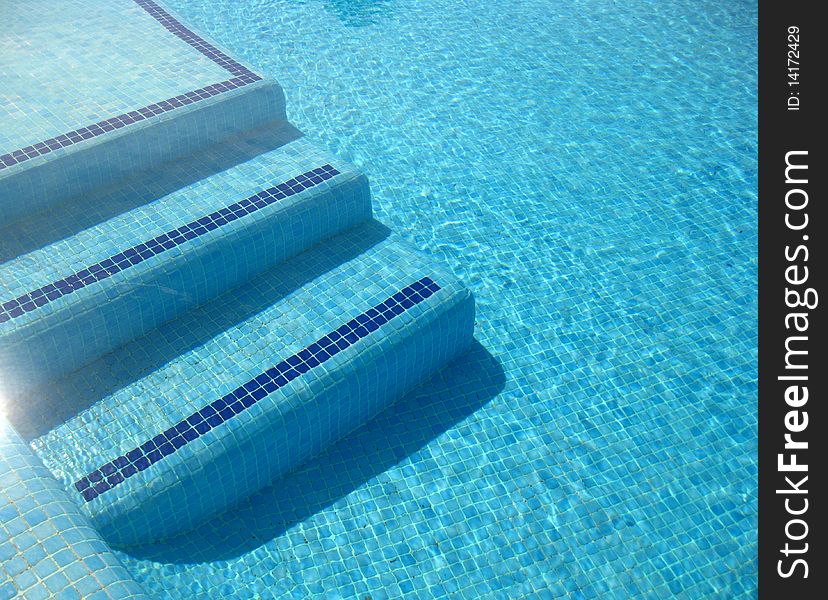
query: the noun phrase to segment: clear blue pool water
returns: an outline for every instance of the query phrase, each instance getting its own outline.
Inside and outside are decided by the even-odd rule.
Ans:
[[[757,138],[757,10],[754,2],[420,0],[336,1],[243,0],[238,2],[167,0],[169,8],[284,85],[290,120],[319,143],[368,172],[379,219],[451,268],[472,288],[477,300],[476,346],[469,355],[299,471],[188,537],[120,556],[155,597],[506,598],[740,598],[756,596]]]

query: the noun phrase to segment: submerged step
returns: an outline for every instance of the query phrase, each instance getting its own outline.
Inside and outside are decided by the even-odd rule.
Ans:
[[[188,529],[256,491],[361,424],[467,348],[472,338],[474,307],[472,296],[458,281],[397,241],[385,238],[385,231],[374,222],[332,239],[116,351],[32,397],[29,408],[42,414],[70,410],[75,414],[31,442],[38,455],[73,495],[108,541],[123,546],[157,540]]]
[[[242,136],[156,170],[151,180],[140,176],[119,187],[88,197],[85,209],[69,204],[51,213],[48,223],[36,218],[27,219],[0,235],[0,301],[0,393],[13,397],[73,370],[324,239],[370,218],[371,204],[366,178],[352,167],[317,149],[286,123]]]
[[[4,5],[0,42],[0,177],[0,226],[74,197],[83,202],[83,194],[135,172],[190,153],[221,138],[243,132],[272,121],[286,119],[284,95],[280,87],[229,56],[214,43],[181,24],[175,16],[152,0],[112,0],[102,3],[36,1]]]
[[[146,595],[61,486],[0,413],[0,598],[109,598],[147,600]]]

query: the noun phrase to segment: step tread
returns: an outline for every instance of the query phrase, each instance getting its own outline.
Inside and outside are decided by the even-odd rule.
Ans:
[[[57,4],[38,0],[24,9],[11,8],[0,34],[0,120],[0,227],[36,214],[48,219],[47,211],[67,201],[83,202],[87,194],[140,171],[148,171],[166,162],[189,155],[208,144],[286,118],[284,95],[279,85],[248,68],[206,38],[183,25],[176,17],[152,0],[114,0],[95,7],[77,0]]]
[[[266,131],[242,136],[212,147],[186,160],[175,162],[153,172],[153,178],[143,177],[89,196],[82,210],[68,205],[52,212],[48,224],[34,218],[16,224],[0,237],[0,258],[8,259],[0,265],[0,327],[8,321],[5,329],[38,317],[56,305],[50,302],[26,311],[23,307],[35,300],[27,295],[100,263],[129,249],[244,200],[264,190],[326,167],[325,179],[309,186],[321,190],[334,183],[327,183],[331,173],[337,175],[337,181],[360,176],[354,168],[315,146],[305,138],[291,139],[296,131],[288,124],[277,124]],[[50,295],[69,300],[84,284],[69,286],[72,281],[60,287],[68,292],[64,295],[52,290]],[[78,232],[44,245],[49,236],[62,235],[82,227]],[[278,140],[285,140],[284,145],[269,149]],[[119,207],[132,209],[111,216]],[[194,175],[205,176],[193,181]]]
[[[151,0],[112,0],[94,7],[77,0],[59,3],[38,0],[4,7],[4,25],[0,34],[0,77],[4,82],[0,94],[0,176],[9,176],[13,170],[108,134],[122,127],[136,126],[153,114],[167,113],[210,97],[192,93],[238,77],[238,87],[261,80],[261,76],[228,56],[213,43],[180,24],[174,16]],[[67,68],[65,57],[71,56],[72,68]]]
[[[213,146],[188,159],[171,163],[149,178],[140,176],[88,199],[88,210],[72,202],[51,213],[48,223],[34,216],[16,225],[7,239],[0,236],[0,256],[11,257],[0,266],[0,370],[8,376],[0,379],[0,393],[13,397],[58,378],[298,253],[371,217],[371,203],[366,179],[356,168],[315,147],[291,125],[276,124]]]
[[[471,296],[455,278],[435,268],[405,245],[379,232],[373,223],[330,240],[153,332],[88,365],[32,399],[43,415],[57,407],[75,407],[77,413],[31,442],[43,461],[88,511],[108,523],[124,511],[137,509],[152,491],[172,486],[195,468],[187,462],[203,465],[206,451],[221,454],[239,442],[235,437],[261,416],[252,409],[235,414],[224,405],[235,392],[237,409],[265,397],[271,420],[314,402],[315,382],[323,374],[346,373],[367,363],[366,355],[416,330],[412,322],[433,319],[433,315]],[[395,296],[404,306],[391,299],[384,307],[386,316],[356,333],[346,331],[350,321],[352,330],[367,312]],[[287,382],[271,369],[283,370],[299,356],[308,360],[309,372]],[[326,337],[337,329],[353,339],[349,344]],[[339,343],[345,349],[331,355],[321,348]],[[315,365],[305,350],[310,348],[321,363]]]

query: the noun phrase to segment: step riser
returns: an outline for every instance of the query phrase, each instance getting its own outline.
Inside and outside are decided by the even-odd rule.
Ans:
[[[0,227],[59,203],[109,185],[138,171],[190,154],[217,140],[241,133],[267,123],[286,119],[284,92],[274,82],[262,81],[174,111],[149,118],[144,121],[30,160],[0,173]]]
[[[43,307],[44,314],[16,329],[0,338],[0,392],[11,397],[25,395],[38,386],[72,371],[214,297],[247,281],[256,275],[329,237],[371,218],[371,204],[367,181],[363,175],[338,183],[334,179],[324,183],[335,185],[324,190],[307,190],[302,194],[313,194],[309,199],[282,207],[272,214],[254,213],[200,237],[71,294],[71,304],[55,310]]]
[[[399,316],[393,326],[390,322],[373,334],[288,385],[292,409],[277,405],[267,397],[235,417],[208,433],[207,444],[196,446],[197,455],[173,453],[146,472],[151,478],[125,502],[111,502],[107,492],[86,505],[96,526],[107,540],[116,545],[129,546],[160,539],[191,529],[211,516],[219,513],[292,470],[387,407],[469,347],[473,335],[474,303],[470,293],[463,290],[453,292],[447,301],[444,297],[431,313],[424,317],[429,301]]]

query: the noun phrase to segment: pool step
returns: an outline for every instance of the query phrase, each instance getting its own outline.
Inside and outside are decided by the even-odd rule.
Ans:
[[[68,493],[54,478],[28,446],[0,414],[0,533],[0,598],[40,599],[61,598],[87,598],[149,600],[144,592],[71,499]]]
[[[39,456],[73,495],[108,542],[124,547],[160,539],[189,529],[266,485],[371,417],[467,348],[472,338],[474,306],[471,294],[456,280],[401,243],[388,237],[384,227],[372,222],[327,241],[89,365],[30,398],[41,414],[65,411],[77,415],[64,421],[61,415],[52,418],[61,423],[31,442]]]
[[[85,202],[85,194],[132,174],[190,154],[211,143],[286,118],[284,93],[276,82],[268,80],[226,54],[216,44],[180,24],[174,16],[151,0],[138,0],[97,7],[40,2],[26,9],[26,18],[15,18],[18,11],[10,7],[7,49],[22,48],[21,56],[0,57],[0,75],[7,75],[9,89],[0,99],[6,99],[12,110],[0,112],[0,125],[11,130],[0,132],[0,186],[0,227],[65,201]],[[101,12],[111,12],[121,26],[104,29],[111,45],[120,49],[104,61],[118,59],[118,68],[99,81],[89,75],[102,71],[95,63],[102,58],[86,47],[102,47],[101,30],[81,25]],[[17,61],[46,69],[60,51],[68,53],[76,64],[72,76],[53,83],[58,92],[29,83],[36,75],[21,73]],[[42,47],[29,44],[30,31],[40,19],[64,30]],[[155,40],[153,53],[141,37],[129,37],[138,28],[146,39]],[[71,98],[84,97],[83,106],[73,106]],[[100,98],[89,98],[99,86]],[[126,44],[139,44],[131,54]],[[168,70],[159,74],[156,61]]]
[[[314,147],[291,126],[284,122],[226,141],[154,171],[151,179],[142,173],[120,185],[86,197],[83,206],[68,203],[50,212],[47,219],[34,216],[0,232],[0,393],[13,397],[71,371],[317,243],[370,218],[371,204],[366,177],[349,165]]]

